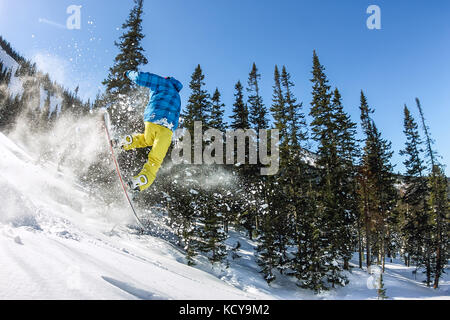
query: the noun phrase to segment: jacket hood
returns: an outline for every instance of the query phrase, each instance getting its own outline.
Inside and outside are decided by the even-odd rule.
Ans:
[[[179,81],[174,78],[170,78],[167,80],[169,80],[178,92],[180,92],[182,90],[183,86],[180,81]]]

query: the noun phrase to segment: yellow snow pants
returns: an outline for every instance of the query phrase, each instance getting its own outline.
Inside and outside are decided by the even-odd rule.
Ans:
[[[143,134],[137,134],[132,136],[132,143],[123,147],[124,150],[130,150],[139,148],[152,147],[152,148],[148,155],[148,160],[139,174],[135,178],[144,175],[146,176],[148,181],[146,185],[139,186],[141,191],[142,191],[150,187],[154,181],[157,173],[162,163],[171,144],[173,132],[169,129],[163,126],[149,122],[145,122],[145,130]]]

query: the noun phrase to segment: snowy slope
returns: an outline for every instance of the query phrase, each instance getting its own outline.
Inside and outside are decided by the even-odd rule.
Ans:
[[[23,91],[23,85],[21,80],[17,77],[15,75],[16,72],[19,67],[19,64],[0,47],[0,60],[3,64],[4,68],[11,70],[11,78],[9,86],[9,92],[13,97],[18,95],[22,95]]]
[[[19,66],[19,64],[10,56],[7,53],[1,46],[0,49],[0,62],[1,60],[5,68],[12,70],[15,72]]]
[[[281,276],[269,287],[260,275],[253,255],[256,244],[233,230],[227,244],[233,247],[238,240],[242,245],[239,252],[240,258],[232,261],[230,269],[223,266],[212,267],[206,260],[200,257],[196,268],[188,267],[185,263],[184,254],[176,247],[160,238],[139,234],[126,226],[134,221],[126,205],[107,209],[66,176],[58,175],[51,164],[38,165],[33,158],[0,132],[0,299],[234,299],[376,299],[376,290],[368,286],[369,275],[364,271],[355,269],[349,276],[350,286],[317,296],[308,291],[299,289],[291,279]],[[384,279],[388,297],[407,299],[449,299],[449,280],[444,278],[441,290],[429,289],[413,279],[411,269],[394,262],[387,265],[387,272]]]
[[[31,299],[194,299],[203,298],[234,299],[269,298],[269,296],[251,294],[233,287],[205,272],[186,266],[182,261],[183,257],[180,252],[164,241],[148,236],[131,235],[129,230],[123,231],[118,226],[112,236],[109,232],[118,221],[109,221],[108,215],[118,215],[128,218],[129,214],[125,208],[117,208],[108,213],[85,194],[60,177],[34,164],[31,158],[2,134],[0,134],[0,192],[1,196],[0,219],[0,299],[20,298]]]

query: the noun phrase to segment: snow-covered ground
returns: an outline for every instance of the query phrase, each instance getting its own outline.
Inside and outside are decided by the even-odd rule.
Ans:
[[[254,257],[256,243],[249,241],[237,231],[232,231],[227,243],[231,247],[239,241],[242,246],[239,251],[240,259],[230,260],[230,268],[224,265],[212,267],[206,258],[198,257],[196,267],[187,267],[182,250],[160,237],[140,234],[131,226],[134,222],[128,206],[106,207],[66,176],[59,174],[51,164],[37,164],[34,158],[0,132],[0,299],[239,299],[377,299],[377,290],[370,286],[370,274],[356,268],[349,274],[350,284],[346,287],[318,295],[298,288],[293,280],[286,277],[279,277],[271,286],[267,285],[258,270]],[[384,279],[387,297],[398,299],[450,299],[450,279],[446,275],[439,290],[427,288],[413,277],[412,268],[404,267],[398,260],[388,264]],[[155,214],[153,224],[166,236],[171,233],[163,223],[164,216]]]

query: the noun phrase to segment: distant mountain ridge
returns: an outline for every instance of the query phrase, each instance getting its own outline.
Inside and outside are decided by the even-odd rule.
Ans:
[[[49,74],[41,72],[34,63],[26,59],[12,48],[10,43],[0,36],[0,130],[11,130],[19,116],[25,116],[34,121],[40,126],[46,127],[57,117],[59,113],[67,111],[78,114],[89,112],[91,105],[90,101],[85,103],[81,99],[77,97],[77,93],[65,88],[64,85],[51,80]]]

